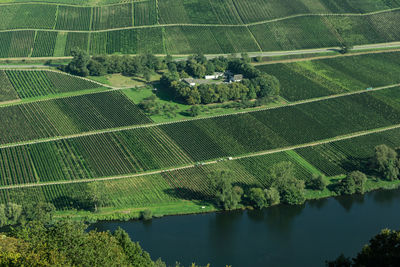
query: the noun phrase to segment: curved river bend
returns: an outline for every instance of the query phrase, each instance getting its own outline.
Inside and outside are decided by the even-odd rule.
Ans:
[[[369,193],[363,196],[349,196],[311,201],[302,206],[287,206],[281,205],[258,211],[240,211],[181,216],[172,216],[153,220],[149,222],[132,221],[126,222],[100,222],[90,226],[102,230],[114,230],[118,227],[125,229],[131,236],[133,240],[139,240],[142,247],[150,253],[153,259],[161,257],[168,265],[179,261],[186,266],[194,262],[203,265],[209,263],[213,266],[224,266],[228,264],[234,266],[324,266],[325,260],[335,258],[342,253],[348,256],[354,256],[370,238],[384,228],[400,229],[400,189],[389,191],[378,191]]]

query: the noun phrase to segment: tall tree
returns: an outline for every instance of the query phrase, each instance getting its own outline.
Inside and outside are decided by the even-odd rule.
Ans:
[[[380,145],[376,147],[375,148],[375,155],[373,159],[374,166],[379,173],[386,179],[391,181],[397,179],[399,176],[399,161],[398,156],[396,151],[389,147],[385,145]]]
[[[220,171],[218,172],[213,172],[210,176],[211,185],[215,192],[215,198],[216,204],[222,207],[226,210],[234,209],[238,207],[239,203],[241,202],[241,198],[243,194],[243,189],[238,186],[233,186],[231,179],[231,173],[224,171]]]

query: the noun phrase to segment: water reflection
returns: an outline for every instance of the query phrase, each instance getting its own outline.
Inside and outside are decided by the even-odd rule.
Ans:
[[[370,238],[384,228],[400,229],[400,190],[371,192],[364,196],[360,195],[348,196],[310,201],[304,205],[296,206],[280,205],[261,210],[223,212],[198,215],[179,216],[167,217],[143,223],[138,221],[124,222],[102,222],[91,226],[103,230],[114,230],[119,226],[126,230],[135,241],[140,241],[141,245],[155,258],[161,257],[169,264],[173,264],[177,260],[186,266],[194,262],[205,264],[210,263],[214,266],[224,266],[228,264],[235,266],[323,266],[325,260],[336,258],[341,252],[349,256],[354,256]]]
[[[335,197],[335,198],[340,205],[348,212],[350,212],[354,204],[363,204],[364,202],[365,195],[356,194],[354,195],[348,195]]]

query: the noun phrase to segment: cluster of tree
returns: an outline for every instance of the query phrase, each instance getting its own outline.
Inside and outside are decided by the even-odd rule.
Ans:
[[[150,54],[134,56],[126,56],[110,55],[112,56],[103,55],[90,57],[85,51],[79,49],[75,49],[71,51],[73,58],[67,66],[61,66],[62,70],[72,74],[85,77],[89,75],[94,76],[102,76],[106,74],[110,74],[119,73],[130,76],[143,76],[148,82],[151,78],[151,74],[155,71],[166,68],[166,62],[155,56]]]
[[[385,145],[380,145],[375,147],[375,152],[373,157],[372,157],[370,166],[368,169],[376,174],[377,179],[381,179],[389,181],[393,181],[399,179],[400,167],[400,161],[397,152],[393,149]],[[336,193],[341,195],[346,194],[361,194],[365,193],[366,189],[367,176],[360,171],[354,171],[350,173],[336,185],[334,189]]]
[[[174,62],[167,63],[169,71],[162,76],[161,81],[162,87],[174,95],[175,99],[191,105],[200,104],[220,103],[232,100],[242,100],[271,97],[279,94],[280,84],[276,77],[263,73],[258,70],[253,66],[245,61],[244,59],[219,57],[208,61],[204,56],[198,55],[190,58],[186,61]],[[202,78],[207,74],[213,74],[214,71],[223,72],[228,70],[235,74],[242,74],[244,77],[243,81],[230,83],[219,83],[203,84],[192,86],[181,80],[190,76],[195,77]]]
[[[365,193],[365,187],[367,180],[367,176],[363,173],[359,171],[354,171],[350,173],[336,185],[335,190],[336,193],[340,195],[361,194]]]
[[[342,267],[361,266],[365,267],[388,266],[400,266],[400,231],[395,231],[387,229],[384,229],[377,235],[370,240],[369,244],[365,245],[355,258],[351,259],[346,257],[342,254],[336,260],[332,261],[327,261],[325,266],[332,267]]]
[[[237,185],[233,185],[232,178],[232,174],[228,172],[215,172],[210,175],[212,188],[215,193],[214,198],[216,204],[220,207],[226,210],[234,209],[240,207],[240,205],[246,202],[257,208],[262,208],[277,204],[281,202],[292,205],[302,204],[305,200],[305,182],[296,178],[293,164],[289,162],[281,162],[272,167],[268,174],[268,182],[269,186],[266,190],[258,187],[250,188],[247,193]]]

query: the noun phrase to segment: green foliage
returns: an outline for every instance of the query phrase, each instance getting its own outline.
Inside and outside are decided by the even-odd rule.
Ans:
[[[39,221],[47,223],[52,221],[53,214],[56,208],[52,204],[40,201],[35,201],[30,198],[26,195],[14,195],[13,200],[21,204],[19,204],[8,202],[5,204],[0,204],[0,227],[12,225],[24,224],[28,221],[33,221],[31,220]]]
[[[266,189],[264,190],[265,194],[266,202],[267,200],[268,205],[275,205],[280,203],[280,196],[279,191],[274,187],[270,187],[272,188]]]
[[[153,216],[152,213],[152,211],[148,209],[145,209],[145,210],[141,212],[141,219],[146,220],[151,220]]]
[[[294,166],[291,162],[282,162],[273,166],[270,171],[270,175],[272,182],[272,186],[278,190],[281,197],[281,202],[292,205],[296,205],[304,203],[305,199],[305,184],[303,180],[300,180],[295,177]]]
[[[254,206],[260,209],[268,206],[267,203],[266,195],[263,189],[261,188],[251,188],[248,195],[250,199]]]
[[[334,261],[327,261],[327,267],[348,267],[355,266],[353,267],[362,266],[368,267],[383,266],[397,266],[399,262],[400,248],[400,231],[385,229],[371,239],[368,244],[365,245],[355,258],[351,259],[346,257],[342,254]]]
[[[222,207],[226,210],[236,209],[241,201],[241,198],[243,194],[243,189],[238,186],[232,186],[231,174],[229,172],[221,171],[219,172],[215,172],[210,175],[210,179],[212,188],[214,188],[215,192],[215,201],[218,206]]]
[[[194,117],[198,117],[196,116],[200,115],[200,107],[198,106],[192,106],[191,108],[187,110],[187,111],[189,115],[189,116]]]
[[[325,189],[327,185],[327,183],[324,176],[320,174],[315,174],[308,180],[307,180],[306,184],[307,188],[309,188],[313,190],[317,190],[321,191]]]
[[[67,72],[68,72],[75,75],[82,76],[84,77],[89,75],[88,64],[90,60],[90,58],[88,54],[84,51],[78,48],[71,50],[71,54],[73,57],[72,61],[70,62],[66,68]]]
[[[354,193],[363,194],[365,191],[365,186],[367,179],[366,175],[359,171],[354,171],[347,175],[347,177],[340,181],[335,190],[338,194],[356,194]]]
[[[25,249],[19,252],[21,263],[30,259],[29,253],[35,254],[35,259],[44,263],[49,262],[45,266],[54,264],[59,261],[63,262],[62,266],[155,266],[148,253],[142,250],[139,244],[132,242],[127,233],[119,229],[112,234],[109,232],[100,232],[94,231],[86,232],[86,226],[81,223],[67,221],[59,222],[50,225],[46,225],[36,221],[32,221],[25,226],[18,227],[12,234],[20,242],[25,245]],[[8,261],[10,257],[2,257],[4,252],[16,252],[11,249],[0,246],[0,260]]]
[[[374,166],[379,173],[385,179],[391,181],[398,179],[399,175],[399,172],[400,162],[398,158],[397,152],[391,148],[385,145],[380,145],[375,147],[375,157],[374,155],[373,162]]]
[[[256,207],[260,209],[263,208],[273,205],[279,204],[280,202],[280,196],[279,192],[276,188],[272,187],[269,189],[255,188],[251,188],[248,194],[248,196],[250,200],[253,204]]]

